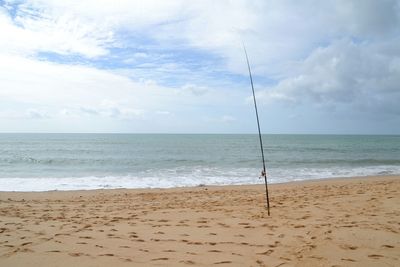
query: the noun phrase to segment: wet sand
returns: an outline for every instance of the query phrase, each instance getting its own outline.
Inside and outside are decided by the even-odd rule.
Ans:
[[[400,266],[400,177],[396,176],[334,179],[270,185],[271,216],[266,215],[264,185],[248,186],[235,186],[140,190],[104,190],[28,193],[0,192],[0,266],[151,266],[155,265],[178,266],[184,265],[209,266]]]

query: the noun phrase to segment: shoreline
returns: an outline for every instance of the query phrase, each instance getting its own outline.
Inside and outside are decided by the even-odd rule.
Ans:
[[[291,182],[270,185],[271,216],[267,215],[265,207],[265,189],[263,184],[253,185],[210,186],[159,189],[106,189],[71,191],[22,192],[0,192],[0,265],[9,266],[155,266],[159,265],[178,266],[337,266],[396,266],[400,264],[400,176],[367,176],[369,177],[335,178]]]
[[[57,189],[55,190],[33,191],[0,191],[0,201],[1,199],[1,194],[13,194],[11,193],[20,194],[30,194],[57,193],[62,192],[69,193],[80,192],[103,191],[116,191],[120,190],[135,191],[146,191],[169,190],[174,190],[185,189],[189,190],[199,188],[216,188],[255,187],[264,186],[265,188],[263,181],[262,183],[250,184],[224,184],[220,185],[204,184],[200,184],[196,186],[188,186],[168,187],[134,188],[107,188],[85,189],[61,190]],[[289,181],[274,183],[268,183],[268,187],[273,187],[283,185],[299,184],[308,183],[328,182],[332,181],[363,180],[383,178],[394,178],[398,177],[400,180],[400,174],[392,174],[388,175],[373,175],[341,177],[316,178],[303,180],[299,180]]]

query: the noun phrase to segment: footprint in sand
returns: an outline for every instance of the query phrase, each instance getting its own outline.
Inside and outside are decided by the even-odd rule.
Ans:
[[[233,262],[231,261],[222,261],[218,262],[213,263],[215,264],[229,264]]]
[[[370,258],[377,259],[383,258],[381,257],[385,257],[383,255],[375,254],[371,254],[367,256]]]
[[[81,236],[78,238],[85,239],[93,239],[93,237],[87,236]]]
[[[357,261],[350,258],[343,258],[340,260],[345,261],[355,262]]]
[[[264,252],[258,253],[256,254],[260,255],[269,255],[275,251],[271,249],[268,250]]]
[[[267,245],[271,248],[274,248],[278,246],[278,245],[282,243],[278,241],[275,241],[274,244],[271,244]]]
[[[188,242],[188,244],[193,245],[201,245],[204,243],[200,242]]]
[[[16,251],[22,252],[34,252],[34,251],[28,248],[20,248],[15,251],[18,252]]]
[[[310,256],[308,257],[310,258],[321,260],[324,259],[323,257],[314,255],[312,255]]]
[[[169,258],[163,257],[164,258],[159,258],[151,259],[151,261],[164,261],[169,260]]]
[[[260,266],[266,266],[263,261],[258,259],[257,261],[256,259],[256,263]],[[284,264],[280,264],[278,265],[274,266],[277,267],[282,265]]]
[[[347,244],[339,246],[343,249],[348,250],[354,250],[358,249],[358,247],[353,245],[348,245]]]
[[[190,265],[194,265],[195,263],[196,262],[189,260],[185,260],[187,261],[180,261],[180,263],[182,263]]]
[[[73,253],[71,253],[67,254],[73,257],[78,257],[84,255],[83,253],[75,252]]]

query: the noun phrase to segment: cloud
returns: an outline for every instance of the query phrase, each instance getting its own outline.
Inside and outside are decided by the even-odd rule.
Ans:
[[[204,117],[203,120],[208,123],[217,124],[221,125],[222,124],[231,124],[238,120],[234,116],[230,115],[222,115],[220,116],[214,116]]]
[[[185,1],[181,0],[161,1],[144,1],[122,0],[115,3],[107,0],[83,0],[79,1],[43,0],[10,1],[2,1],[0,9],[0,98],[2,102],[1,112],[29,115],[29,109],[38,111],[31,113],[32,117],[51,114],[51,118],[60,116],[71,121],[81,119],[82,125],[96,121],[100,125],[104,124],[101,119],[109,122],[131,120],[151,121],[155,128],[159,124],[191,125],[192,117],[218,117],[221,121],[225,113],[240,122],[241,114],[252,104],[242,100],[249,96],[247,71],[241,41],[245,42],[249,55],[260,102],[283,107],[278,114],[286,107],[292,115],[294,107],[302,107],[312,114],[321,108],[333,110],[338,109],[392,116],[399,113],[400,31],[400,2],[395,0],[383,0],[271,1],[259,0]],[[157,111],[167,111],[175,116],[163,116]]]
[[[336,11],[341,22],[338,28],[340,30],[345,30],[352,35],[360,37],[377,38],[387,37],[388,35],[395,34],[399,32],[398,26],[400,21],[400,5],[398,1],[394,0],[385,0],[381,1],[367,0],[362,1],[358,0],[352,1],[341,0],[337,6]]]
[[[75,114],[79,116],[83,115],[92,116],[108,117],[117,119],[122,120],[131,120],[135,119],[142,118],[146,111],[139,109],[135,109],[123,107],[120,107],[118,103],[114,103],[111,105],[106,105],[102,104],[98,107],[92,108],[85,107],[73,108],[69,110],[64,110],[64,114]]]
[[[181,89],[182,92],[189,92],[194,95],[199,96],[201,96],[207,93],[209,90],[203,86],[198,86],[194,84],[186,84],[182,86]]]
[[[142,115],[145,110],[159,109],[163,99],[158,96],[165,90],[161,86],[145,83],[135,82],[128,78],[111,72],[90,67],[51,63],[15,56],[4,55],[0,54],[0,72],[3,77],[0,81],[0,97],[3,101],[12,103],[18,111],[29,105],[32,109],[29,114],[33,117],[45,116],[41,113],[36,110],[46,110],[48,114],[52,112],[66,116],[104,116],[125,119],[136,118]],[[172,100],[173,91],[170,97],[164,100],[168,102]]]
[[[72,13],[64,13],[60,14],[54,13],[47,13],[47,9],[43,7],[39,8],[33,7],[27,4],[20,4],[16,12],[15,17],[11,17],[4,9],[0,11],[0,27],[2,30],[0,48],[4,51],[11,53],[22,55],[34,55],[40,52],[51,52],[63,55],[76,54],[91,58],[108,54],[107,48],[113,45],[113,33],[106,27],[98,27],[104,22],[87,20]]]
[[[306,57],[316,46],[329,44],[333,40],[349,37],[359,40],[390,38],[400,33],[400,6],[398,1],[392,0],[376,1],[372,0],[360,1],[308,1],[304,2],[259,0],[253,1],[183,1],[179,0],[163,1],[120,1],[116,4],[106,1],[83,0],[78,2],[30,0],[14,5],[16,13],[14,18],[5,12],[0,13],[8,37],[2,42],[5,49],[18,49],[32,53],[39,51],[50,51],[62,54],[77,54],[90,58],[108,55],[112,48],[134,48],[140,51],[132,51],[131,62],[135,62],[163,50],[197,49],[211,53],[224,61],[223,67],[234,73],[245,75],[246,71],[241,44],[241,39],[246,43],[255,74],[264,75],[280,78],[293,68],[293,63]],[[168,64],[176,65],[181,58],[172,58],[175,62],[164,62],[164,68],[171,68]]]
[[[130,129],[137,129],[133,127],[155,127],[161,124],[165,132],[175,124],[185,130],[185,122],[180,121],[185,117],[189,120],[196,120],[196,116],[203,116],[201,112],[208,112],[219,109],[222,105],[226,108],[235,103],[234,99],[238,99],[236,93],[223,88],[216,89],[203,94],[202,88],[198,89],[192,87],[181,93],[182,88],[161,86],[154,82],[142,81],[136,81],[111,70],[104,70],[89,66],[69,65],[36,60],[13,55],[5,55],[0,53],[0,100],[8,106],[8,112],[3,104],[0,108],[1,117],[17,121],[24,116],[37,119],[42,118],[50,119],[52,123],[47,125],[51,130],[58,120],[63,123],[62,129],[72,130],[68,126],[90,132],[91,127],[97,127],[101,129],[117,127],[113,124],[120,122],[119,128],[125,127],[123,121],[136,121]],[[179,114],[180,119],[170,120],[168,126],[160,118],[167,118],[169,114]],[[211,111],[197,112],[206,106]],[[18,126],[20,130],[22,126]]]
[[[228,115],[224,115],[223,117],[222,115],[221,121],[227,123],[231,123],[237,120],[236,119],[236,118],[232,116]]]
[[[43,109],[40,110],[31,108],[26,110],[22,109],[14,110],[0,110],[0,118],[4,119],[19,120],[26,120],[26,119],[30,120],[34,120],[49,119],[53,117],[45,110]]]
[[[400,102],[400,53],[393,51],[400,47],[400,39],[390,44],[380,43],[376,44],[364,43],[357,43],[347,40],[338,41],[326,47],[315,49],[312,54],[300,63],[296,74],[280,81],[277,85],[269,88],[259,93],[260,99],[267,102],[276,101],[284,101],[299,104],[306,102],[316,105],[327,105],[338,103],[347,104],[359,110],[379,111],[400,114],[400,106],[396,103]]]
[[[171,112],[167,111],[156,111],[156,114],[166,116],[171,115]]]
[[[33,109],[28,109],[26,113],[26,117],[30,119],[45,119],[50,118],[50,116],[47,112],[39,110]]]

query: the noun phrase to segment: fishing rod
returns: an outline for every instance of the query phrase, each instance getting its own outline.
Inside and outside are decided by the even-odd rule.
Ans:
[[[248,69],[253,96],[255,110],[257,122],[259,137],[262,159],[263,166],[263,170],[261,174],[264,178],[265,182],[265,187],[267,204],[268,216],[270,216],[270,206],[269,202],[268,185],[266,172],[265,159],[264,155],[262,139],[260,127],[259,118],[258,113],[256,100],[255,93],[252,76],[250,65],[246,48],[245,47],[244,42],[243,44],[243,48],[245,53]]]

